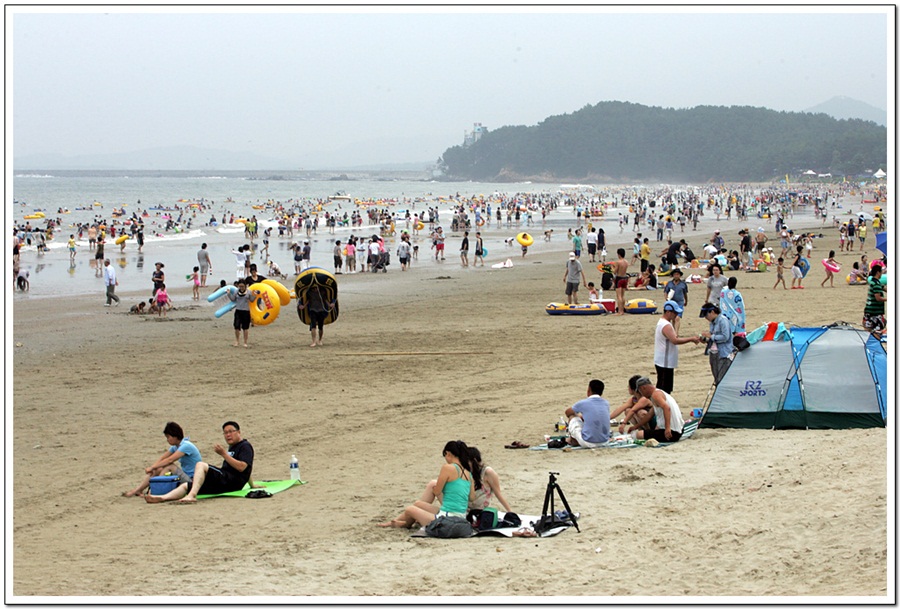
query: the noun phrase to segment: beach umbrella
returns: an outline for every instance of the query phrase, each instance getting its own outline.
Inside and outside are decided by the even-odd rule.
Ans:
[[[876,249],[880,250],[887,257],[887,232],[885,231],[877,234],[876,237]]]

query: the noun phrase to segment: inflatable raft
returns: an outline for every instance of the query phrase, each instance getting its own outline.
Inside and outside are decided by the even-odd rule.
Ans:
[[[300,303],[304,305],[308,304],[308,293],[311,288],[319,288],[323,301],[327,304],[333,301],[334,305],[324,320],[324,324],[333,323],[338,318],[339,310],[337,296],[338,288],[336,279],[333,274],[319,267],[310,267],[298,275],[294,288],[294,292]],[[309,325],[311,320],[308,310],[298,308],[298,314],[302,323]]]
[[[549,303],[545,308],[546,313],[550,315],[596,315],[607,314],[608,312],[605,308],[596,304],[583,304],[573,305],[562,303]]]
[[[633,299],[625,302],[625,312],[632,314],[651,314],[656,312],[657,306],[654,301],[646,299]]]

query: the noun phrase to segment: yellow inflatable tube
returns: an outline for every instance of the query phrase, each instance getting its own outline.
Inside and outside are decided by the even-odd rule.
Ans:
[[[268,285],[274,289],[278,296],[280,301],[280,305],[283,306],[290,304],[291,298],[291,293],[286,287],[277,281],[272,279],[266,279],[261,283]]]
[[[251,303],[250,308],[251,321],[254,325],[261,326],[270,324],[276,319],[280,311],[281,302],[277,292],[273,287],[264,283],[255,283],[248,289],[259,292],[257,299]]]
[[[126,234],[121,236],[117,238],[116,239],[114,243],[117,245],[120,245],[130,238],[130,236]]]
[[[519,244],[525,247],[529,247],[535,242],[532,236],[525,232],[518,234],[516,238]]]

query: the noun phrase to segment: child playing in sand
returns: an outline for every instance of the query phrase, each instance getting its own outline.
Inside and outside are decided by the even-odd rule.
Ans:
[[[594,282],[588,282],[589,296],[589,300],[593,303],[599,302],[602,298],[602,295],[598,291],[595,286]]]
[[[132,306],[130,309],[130,313],[137,314],[143,314],[145,311],[146,304],[143,300],[137,304]]]
[[[162,283],[157,291],[155,296],[158,309],[158,316],[167,317],[167,310],[169,302],[169,297],[167,293],[165,283]]]
[[[198,265],[193,268],[193,273],[187,276],[188,281],[193,281],[193,300],[199,300],[200,296],[199,290],[200,286],[199,270],[200,268]]]
[[[271,277],[281,278],[285,277],[280,268],[274,260],[268,259],[268,272]]]
[[[776,289],[778,284],[781,283],[784,289],[786,290],[786,284],[784,278],[784,259],[780,257],[777,260],[777,269],[776,267],[777,277],[776,282],[772,289]]]

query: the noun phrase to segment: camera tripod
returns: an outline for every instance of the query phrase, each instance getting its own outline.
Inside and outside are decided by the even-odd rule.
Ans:
[[[560,486],[557,482],[556,476],[558,476],[560,472],[549,472],[549,479],[545,494],[541,518],[534,526],[535,531],[539,534],[556,526],[566,524],[569,520],[580,534],[576,516],[571,509]],[[554,492],[558,493],[560,499],[568,514],[568,521],[557,517],[554,507]]]

